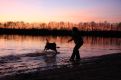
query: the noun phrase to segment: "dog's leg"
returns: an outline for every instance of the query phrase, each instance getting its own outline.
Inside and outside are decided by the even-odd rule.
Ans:
[[[46,49],[48,48],[44,48],[44,51],[48,50]]]
[[[57,49],[55,49],[56,55],[57,53]]]

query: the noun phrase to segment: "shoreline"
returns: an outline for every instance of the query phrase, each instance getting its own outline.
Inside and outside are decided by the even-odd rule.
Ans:
[[[5,28],[0,28],[0,35],[23,35],[27,36],[25,35],[32,36],[70,36],[71,34],[71,30],[61,29],[60,30],[56,29],[51,29],[53,30],[47,29],[38,29],[34,28],[30,29],[19,29]],[[80,31],[80,34],[83,36],[87,36],[102,37],[114,37],[121,38],[121,34],[120,36],[121,32],[121,31],[100,31],[102,30],[98,31],[99,30],[95,31]]]
[[[87,58],[89,60],[85,60],[81,59],[83,60],[79,62],[69,62],[72,64],[62,65],[55,65],[55,66],[52,70],[51,68],[47,70],[44,70],[44,67],[43,70],[39,68],[36,68],[36,69],[32,71],[28,71],[28,72],[26,71],[20,72],[17,74],[12,75],[8,75],[1,77],[0,76],[0,80],[75,80],[73,79],[80,80],[120,80],[121,78],[121,68],[120,70],[121,64],[121,53],[113,53],[115,54],[110,54],[99,56]]]

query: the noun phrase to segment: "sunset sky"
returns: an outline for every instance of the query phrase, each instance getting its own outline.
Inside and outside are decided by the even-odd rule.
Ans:
[[[57,21],[55,22],[64,21],[68,22],[67,21],[76,23],[81,22],[88,22],[92,21],[101,22],[107,20],[105,21],[112,22],[121,22],[121,0],[0,0],[0,22],[11,21],[17,21],[34,22],[42,22]]]

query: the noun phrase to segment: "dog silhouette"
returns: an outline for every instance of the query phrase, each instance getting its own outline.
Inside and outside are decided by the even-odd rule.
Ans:
[[[55,51],[57,54],[57,48],[56,50],[57,47],[55,41],[54,43],[50,43],[46,38],[46,44],[44,50],[45,51],[50,49]]]

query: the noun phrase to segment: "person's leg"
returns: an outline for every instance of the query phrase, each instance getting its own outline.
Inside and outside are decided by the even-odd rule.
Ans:
[[[76,60],[80,60],[81,58],[80,57],[79,50],[77,50],[76,55]]]
[[[79,49],[81,46],[82,45],[78,44],[75,46],[75,50],[76,60],[80,60],[81,58],[80,59]]]
[[[75,55],[74,50],[71,56],[70,60],[74,60]]]
[[[74,60],[76,52],[76,45],[73,50],[73,52],[71,56],[70,60]]]

